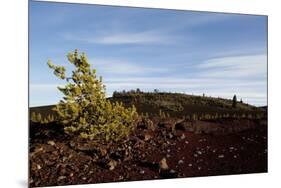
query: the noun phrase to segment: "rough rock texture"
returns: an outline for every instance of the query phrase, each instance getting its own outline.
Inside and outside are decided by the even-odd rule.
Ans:
[[[62,126],[56,125],[44,125],[32,124],[30,130],[30,175],[29,182],[31,187],[38,186],[48,186],[110,182],[169,178],[204,176],[249,173],[267,172],[267,128],[266,121],[256,121],[244,119],[237,120],[233,119],[224,119],[213,121],[196,121],[190,122],[178,119],[154,120],[145,119],[138,121],[135,132],[123,143],[106,145],[89,141],[69,137],[63,134]]]

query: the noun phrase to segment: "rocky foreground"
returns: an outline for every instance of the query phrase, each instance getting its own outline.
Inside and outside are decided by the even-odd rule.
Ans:
[[[266,120],[232,119],[224,119],[209,121],[188,121],[177,119],[168,119],[164,120],[152,119],[141,119],[137,124],[135,132],[122,144],[116,144],[104,145],[79,139],[73,139],[63,134],[62,128],[58,125],[40,125],[32,124],[30,130],[30,175],[29,182],[31,187],[40,186],[47,186],[96,183],[171,178],[177,178],[201,176],[267,172],[267,125]]]

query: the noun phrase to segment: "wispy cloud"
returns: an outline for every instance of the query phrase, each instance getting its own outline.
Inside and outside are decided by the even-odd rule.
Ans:
[[[267,73],[267,56],[263,54],[258,54],[260,55],[253,55],[225,57],[220,58],[210,59],[202,63],[197,66],[198,68],[202,69],[202,76],[212,78],[239,78],[244,77],[251,78],[255,77],[264,78],[265,80]]]
[[[193,16],[186,17],[182,17],[182,16],[172,18],[171,23],[175,23],[174,27],[170,27],[169,30],[175,30],[186,29],[190,29],[203,26],[210,25],[233,19],[234,18],[238,16],[236,15],[232,15],[228,14],[218,13],[210,15],[210,13],[200,13],[196,12]]]
[[[266,89],[267,85],[265,77],[266,77],[266,55],[261,54],[257,55],[235,56],[210,59],[196,65],[195,65],[198,71],[184,75],[172,75],[172,72],[177,72],[181,69],[186,69],[180,65],[174,65],[162,67],[148,64],[142,64],[139,62],[133,62],[125,59],[111,58],[90,58],[88,62],[92,62],[92,67],[97,69],[99,75],[107,75],[104,78],[104,82],[107,88],[108,96],[111,96],[114,90],[128,90],[138,88],[147,91],[152,91],[156,88],[165,91],[191,93],[199,95],[203,93],[209,96],[231,98],[235,93],[239,98],[243,98],[245,102],[247,102],[258,105],[266,104]],[[57,84],[30,84],[31,96],[50,95],[59,93],[57,89]],[[164,73],[161,77],[158,73]]]
[[[153,27],[153,29],[144,30],[135,32],[129,32],[128,29],[130,28],[120,28],[117,26],[112,28],[112,24],[106,27],[110,27],[112,31],[109,31],[101,33],[97,33],[94,31],[91,33],[65,33],[62,35],[64,39],[72,41],[88,43],[93,44],[114,45],[131,44],[166,44],[164,45],[173,44],[177,44],[186,40],[188,35],[180,36],[177,32],[183,29],[193,29],[191,28],[217,23],[233,17],[229,15],[223,14],[208,16],[210,15],[202,15],[192,16],[188,19],[182,16],[176,17],[168,18],[168,22],[173,25],[168,28],[166,22],[161,22]],[[188,38],[190,40],[192,39]]]
[[[180,41],[178,36],[163,33],[163,32],[154,31],[152,30],[147,30],[149,31],[133,32],[115,32],[108,34],[87,34],[89,35],[73,34],[67,33],[63,35],[66,40],[88,43],[93,44],[114,45],[131,44],[167,44],[175,44]]]
[[[157,87],[159,85],[164,85],[168,87],[173,87],[173,86],[178,84],[181,86],[185,86],[186,88],[191,87],[197,87],[197,85],[202,85],[202,83],[205,87],[206,85],[213,86],[217,86],[217,82],[223,83],[218,86],[220,86],[224,87],[224,86],[232,84],[232,86],[243,86],[248,87],[249,85],[258,86],[264,84],[264,81],[253,81],[249,83],[245,82],[237,82],[237,80],[226,79],[226,80],[211,78],[199,78],[201,77],[195,78],[188,78],[174,77],[168,76],[166,77],[134,77],[114,78],[110,78],[106,80],[108,84],[112,84],[116,83],[120,84],[124,83],[125,84],[127,83],[142,84],[144,85],[149,84],[153,85]]]
[[[180,36],[177,32],[183,29],[191,29],[197,27],[208,25],[224,21],[234,17],[226,14],[219,14],[210,16],[209,15],[197,16],[193,16],[188,19],[182,17],[178,17],[172,18],[169,23],[172,24],[170,27],[167,27],[166,22],[163,22],[158,25],[155,25],[155,28],[153,30],[149,30],[138,32],[131,33],[127,32],[118,32],[105,35],[94,38],[95,40],[88,41],[92,43],[107,44],[177,44],[183,40],[192,40],[185,32],[185,36]],[[166,25],[160,25],[164,23]],[[120,27],[116,29],[121,29]]]
[[[216,58],[207,60],[198,65],[195,65],[197,71],[192,73],[188,72],[182,77],[178,76],[172,76],[170,71],[167,77],[136,77],[114,78],[104,79],[109,90],[110,95],[115,90],[121,90],[125,89],[127,90],[135,88],[140,88],[148,91],[152,91],[155,88],[165,91],[191,93],[199,95],[203,93],[207,95],[216,97],[217,96],[231,99],[235,93],[239,98],[243,98],[245,102],[257,105],[265,105],[267,102],[267,91],[266,93],[267,83],[266,79],[267,71],[266,67],[267,65],[267,56],[263,54],[256,55],[234,56],[228,57]],[[179,66],[174,66],[175,72],[177,72],[185,67]]]
[[[30,83],[31,101],[37,104],[46,102],[53,103],[60,98],[60,92],[56,89],[57,84],[37,84],[40,77],[41,83],[53,83],[57,82],[51,71],[46,69],[46,61],[49,57],[54,60],[54,64],[66,65],[67,73],[71,73],[73,66],[69,64],[65,58],[63,49],[71,50],[77,48],[86,52],[93,67],[97,69],[97,74],[103,76],[109,96],[115,90],[139,88],[143,90],[151,90],[157,88],[163,91],[181,92],[224,97],[230,98],[235,94],[247,101],[254,104],[266,104],[267,71],[266,66],[266,17],[255,16],[182,11],[174,11],[150,9],[139,9],[135,11],[127,7],[86,6],[67,5],[59,7],[51,5],[46,6],[40,3],[31,3],[32,18],[31,22],[31,56]],[[73,27],[73,23],[79,23],[82,27]]]
[[[158,73],[164,73],[164,72],[168,73],[172,69],[156,66],[158,67],[146,65],[139,63],[140,62],[136,63],[126,60],[109,58],[90,58],[89,62],[91,62],[92,67],[98,69],[99,73],[119,75],[144,75]]]

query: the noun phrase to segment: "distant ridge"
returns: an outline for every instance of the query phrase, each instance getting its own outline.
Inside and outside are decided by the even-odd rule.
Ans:
[[[237,107],[232,109],[232,100],[228,99],[219,98],[203,96],[199,96],[179,93],[157,92],[144,92],[138,91],[138,92],[134,91],[122,92],[114,92],[113,97],[107,99],[113,102],[122,102],[126,106],[130,106],[135,105],[139,113],[148,113],[152,115],[158,115],[160,110],[168,113],[173,116],[180,117],[193,114],[226,114],[224,113],[233,114],[251,113],[258,112],[264,112],[267,110],[267,106],[259,107],[239,102],[237,102]],[[52,109],[56,105],[45,105],[47,106],[30,107],[30,113],[34,112],[39,113],[44,116],[51,114],[56,115]]]

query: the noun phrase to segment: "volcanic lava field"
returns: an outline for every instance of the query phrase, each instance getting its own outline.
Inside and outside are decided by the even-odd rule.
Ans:
[[[79,184],[114,182],[174,178],[254,173],[262,173],[267,172],[267,107],[261,108],[241,103],[235,109],[231,108],[231,100],[217,98],[177,94],[158,94],[149,93],[147,94],[118,94],[107,100],[121,101],[126,105],[134,104],[140,116],[135,123],[135,129],[123,143],[115,143],[105,144],[74,137],[64,134],[63,127],[55,122],[43,124],[30,122],[29,135],[30,143],[29,147],[30,153],[29,158],[30,172],[29,183],[31,187]],[[30,112],[39,112],[44,115],[54,114],[51,110],[52,106],[30,108]]]

